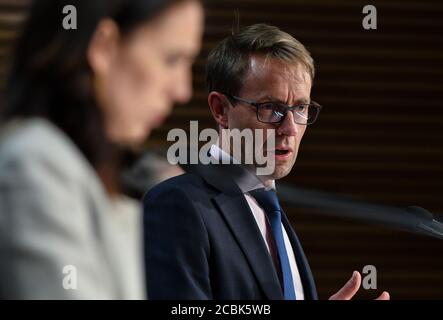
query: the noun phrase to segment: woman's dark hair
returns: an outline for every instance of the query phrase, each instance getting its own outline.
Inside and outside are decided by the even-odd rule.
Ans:
[[[123,35],[128,34],[138,26],[146,22],[178,1],[174,0],[35,0],[31,6],[29,16],[15,48],[5,92],[5,103],[0,113],[1,122],[14,118],[43,117],[55,124],[69,136],[96,170],[110,193],[118,191],[118,169],[119,153],[105,135],[103,118],[95,100],[92,81],[92,71],[87,61],[87,49],[98,24],[103,18],[110,18],[115,21]],[[65,16],[62,9],[68,5],[74,5],[77,13],[77,30],[65,30],[62,23]]]

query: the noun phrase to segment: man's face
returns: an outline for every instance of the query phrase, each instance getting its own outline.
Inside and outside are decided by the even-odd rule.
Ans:
[[[279,60],[272,58],[267,59],[262,56],[253,56],[250,60],[250,68],[239,95],[241,98],[258,102],[266,102],[273,101],[283,103],[290,106],[310,102],[310,96],[312,81],[308,73],[300,66],[290,66]],[[268,129],[275,129],[275,150],[268,150],[266,156],[275,156],[275,172],[267,178],[274,179],[279,179],[289,174],[295,163],[300,143],[306,129],[306,125],[299,125],[294,122],[294,116],[292,112],[288,112],[286,117],[281,123],[273,124],[262,123],[257,120],[256,112],[256,108],[250,105],[236,102],[234,106],[230,105],[227,111],[228,129],[238,129],[242,130],[246,128],[255,129],[264,129],[264,133]],[[266,149],[266,142],[263,149]]]

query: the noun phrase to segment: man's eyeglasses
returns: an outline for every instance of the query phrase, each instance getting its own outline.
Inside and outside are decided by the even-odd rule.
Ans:
[[[309,104],[301,104],[293,106],[289,106],[282,103],[269,101],[270,102],[256,102],[228,94],[224,95],[233,100],[251,105],[255,107],[257,112],[257,120],[264,123],[281,123],[285,118],[288,111],[292,111],[294,116],[294,122],[301,125],[309,125],[315,122],[321,110],[322,106],[312,100]]]

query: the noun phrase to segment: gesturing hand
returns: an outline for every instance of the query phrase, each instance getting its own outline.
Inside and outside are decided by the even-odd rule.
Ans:
[[[359,272],[355,271],[354,271],[349,281],[336,293],[329,298],[329,300],[350,300],[356,293],[359,289],[361,284],[361,276]],[[390,296],[388,292],[384,291],[376,300],[390,300]]]

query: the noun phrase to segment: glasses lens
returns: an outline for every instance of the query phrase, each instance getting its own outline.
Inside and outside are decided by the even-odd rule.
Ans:
[[[309,105],[299,105],[301,106],[296,106],[293,110],[294,117],[294,121],[299,124],[308,124],[312,115],[310,106],[309,108]]]
[[[309,118],[307,124],[311,124],[315,122],[319,114],[320,110],[320,106],[314,103],[311,103],[309,106],[309,112],[308,110]]]
[[[267,123],[278,123],[284,120],[287,110],[287,106],[281,104],[275,103],[266,103],[260,105],[258,109],[258,117],[259,121]],[[295,106],[292,110],[294,118],[294,122],[304,125],[309,125],[315,122],[319,114],[321,107],[315,103],[310,104]]]
[[[306,105],[302,105],[298,106],[294,109],[293,110],[294,116],[294,120],[295,122],[300,124],[309,125],[315,122],[318,116],[320,109],[316,104],[310,103],[312,104]]]
[[[268,123],[277,123],[281,121],[284,117],[286,112],[286,107],[276,103],[267,103],[265,104],[261,104],[259,108],[258,109],[258,117],[260,121]]]

